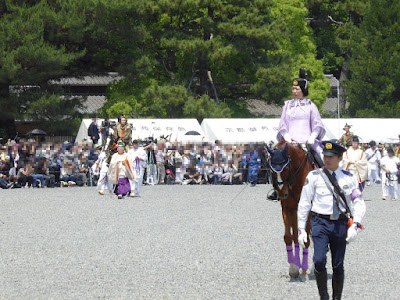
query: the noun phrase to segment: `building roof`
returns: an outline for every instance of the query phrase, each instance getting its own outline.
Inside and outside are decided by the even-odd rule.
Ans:
[[[106,96],[100,95],[89,95],[82,103],[83,107],[78,109],[79,112],[83,114],[93,114],[98,113],[103,106],[106,102]],[[83,98],[82,96],[71,96],[74,97],[80,98],[84,99]]]
[[[72,77],[62,78],[58,80],[51,80],[50,83],[52,84],[64,86],[107,86],[111,84],[112,82],[120,80],[124,77],[115,72],[109,72],[109,73],[98,75],[93,75],[77,77]]]

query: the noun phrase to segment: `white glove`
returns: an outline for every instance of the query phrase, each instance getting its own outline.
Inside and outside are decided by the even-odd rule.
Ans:
[[[353,223],[348,229],[347,231],[347,235],[346,242],[349,243],[355,240],[357,235],[358,228],[356,224]]]
[[[305,244],[306,244],[308,240],[307,235],[307,233],[305,229],[299,228],[298,233],[298,242],[301,247],[305,248]]]
[[[288,143],[292,143],[293,142],[291,137],[289,133],[287,132],[286,131],[283,135],[283,137]]]
[[[308,139],[306,143],[312,145],[314,144],[317,136],[317,133],[315,132],[313,132]]]

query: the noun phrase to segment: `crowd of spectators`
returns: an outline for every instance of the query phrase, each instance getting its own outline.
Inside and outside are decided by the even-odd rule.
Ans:
[[[248,164],[251,154],[256,152],[259,161],[257,183],[270,183],[270,176],[264,146],[255,144],[245,145],[223,145],[219,142],[211,144],[187,144],[171,143],[164,140],[147,147],[148,162],[144,178],[144,184],[242,184],[248,182]],[[22,140],[17,141],[9,141],[4,145],[0,145],[0,187],[4,189],[11,188],[42,188],[74,186],[92,186],[96,184],[98,172],[95,167],[99,153],[105,150],[100,146],[94,146],[92,142],[72,143],[67,142],[54,144],[44,142],[39,144],[34,140]]]
[[[206,143],[200,144],[187,144],[171,143],[167,141],[162,141],[147,148],[148,162],[144,178],[144,184],[243,184],[249,181],[248,163],[253,152],[257,152],[259,164],[257,174],[257,183],[271,183],[271,177],[264,145],[252,144],[224,145],[217,141],[211,144]],[[0,145],[0,187],[3,189],[25,187],[39,188],[50,187],[83,186],[91,186],[96,185],[98,172],[92,167],[95,163],[102,147],[93,148],[93,143],[89,142],[75,143],[64,142],[55,144],[43,143],[38,143],[34,140],[22,140],[17,142],[9,141],[4,145]],[[385,144],[378,148],[384,157],[388,147],[393,145]],[[400,157],[400,148],[394,147],[395,155]],[[362,148],[367,148],[369,144],[364,144]]]

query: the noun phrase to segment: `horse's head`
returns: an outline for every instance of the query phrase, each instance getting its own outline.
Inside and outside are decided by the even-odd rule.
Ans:
[[[272,179],[273,177],[273,184],[278,194],[280,199],[286,199],[288,196],[292,178],[291,179],[290,165],[291,161],[289,155],[288,143],[285,143],[283,149],[279,147],[284,145],[280,143],[273,149],[267,148],[270,155],[269,163],[270,167],[273,172]]]

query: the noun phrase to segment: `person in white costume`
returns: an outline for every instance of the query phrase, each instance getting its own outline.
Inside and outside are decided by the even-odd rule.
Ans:
[[[92,169],[94,175],[99,176],[99,178],[97,184],[97,188],[98,192],[100,195],[104,195],[104,191],[108,189],[111,193],[112,191],[112,185],[110,181],[109,179],[108,181],[108,166],[106,162],[107,155],[106,150],[105,152],[103,148],[99,155],[97,161],[93,164]]]
[[[146,151],[143,147],[139,147],[138,141],[134,140],[132,143],[132,148],[128,151],[127,155],[130,162],[133,173],[135,178],[132,180],[130,180],[131,192],[130,197],[140,197],[141,190],[142,186],[144,171],[146,167],[147,159],[147,155]]]
[[[379,163],[381,159],[381,154],[379,150],[377,149],[375,140],[369,143],[370,147],[365,152],[368,162],[368,175],[367,186],[368,186],[372,183],[380,183],[379,167]]]
[[[387,156],[383,157],[381,160],[382,185],[382,200],[386,200],[387,197],[391,197],[392,200],[398,200],[398,187],[397,176],[398,166],[400,163],[399,157],[394,156],[394,151],[392,148],[388,148],[387,152]]]
[[[368,162],[367,157],[362,149],[359,148],[359,140],[358,136],[354,136],[353,139],[352,144],[343,155],[343,161],[342,168],[350,172],[355,176],[359,183],[359,190],[363,191],[365,184],[366,179],[367,181],[368,175]]]

